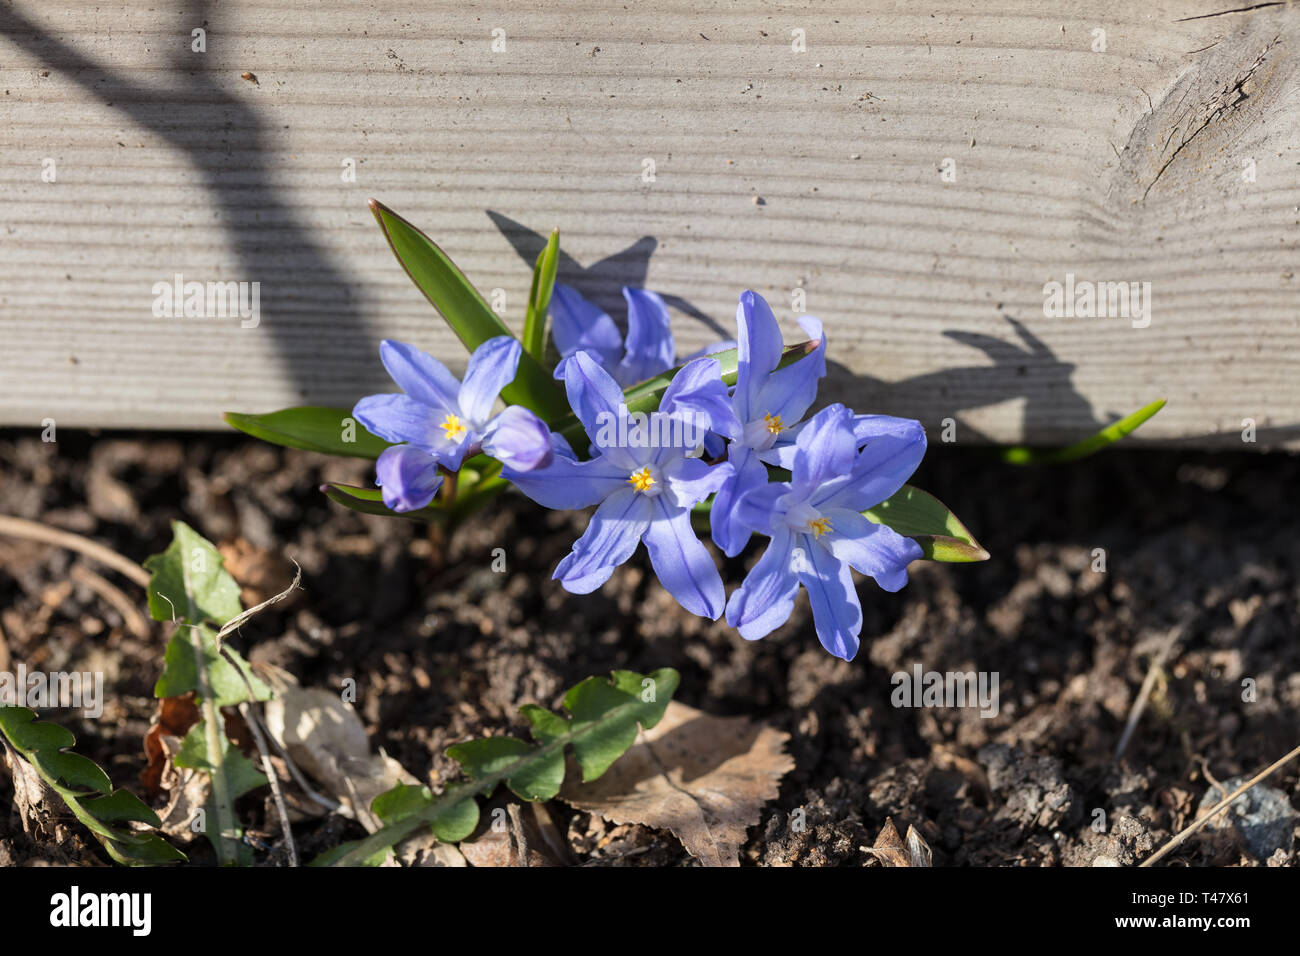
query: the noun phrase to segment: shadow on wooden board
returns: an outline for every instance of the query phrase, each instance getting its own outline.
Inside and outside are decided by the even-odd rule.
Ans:
[[[171,83],[165,91],[145,87],[91,59],[41,29],[8,6],[0,4],[0,33],[139,125],[166,139],[196,170],[239,263],[242,278],[261,281],[262,309],[273,314],[295,317],[295,321],[266,323],[279,363],[298,394],[319,392],[340,372],[355,364],[356,356],[373,354],[379,344],[353,294],[357,286],[318,244],[296,210],[285,203],[271,173],[274,156],[265,124],[255,111],[220,89],[209,72],[195,70],[184,58],[173,58],[169,71]],[[216,0],[188,4],[186,21],[206,25]],[[294,276],[268,274],[268,262],[277,262]],[[319,335],[320,313],[328,313],[328,336]],[[303,341],[317,343],[315,348],[303,348]],[[237,162],[239,176],[228,175]]]

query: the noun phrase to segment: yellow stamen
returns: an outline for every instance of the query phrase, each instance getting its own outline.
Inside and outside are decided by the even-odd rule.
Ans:
[[[767,431],[774,436],[778,434],[785,428],[779,415],[775,416],[769,414],[765,414],[764,419]]]
[[[824,517],[821,517],[808,522],[807,528],[816,537],[820,537],[833,529],[830,520]]]
[[[453,441],[458,440],[465,434],[467,430],[465,425],[461,421],[458,416],[452,413],[448,413],[444,421],[439,427],[444,430],[446,438]]]
[[[629,484],[633,485],[634,489],[639,492],[645,492],[656,483],[651,474],[649,465],[631,474],[627,480]]]

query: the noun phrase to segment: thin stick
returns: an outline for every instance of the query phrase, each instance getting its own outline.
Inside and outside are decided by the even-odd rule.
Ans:
[[[261,757],[281,823],[290,868],[295,868],[299,865],[296,848],[288,818],[287,809],[278,776],[272,763],[258,719],[248,702],[242,702],[239,706],[239,710],[251,732]]]
[[[1113,761],[1118,762],[1125,750],[1140,718],[1145,709],[1157,675],[1184,630],[1181,623],[1171,629],[1156,657],[1152,660],[1137,699],[1131,709],[1123,732],[1114,752]]]
[[[32,521],[8,515],[0,515],[0,533],[56,545],[79,552],[121,573],[142,587],[147,588],[149,583],[149,574],[138,564],[110,549],[84,536],[60,530]]]
[[[110,604],[123,618],[128,629],[141,641],[148,641],[150,637],[149,627],[135,606],[117,586],[82,563],[76,563],[70,571],[71,579],[85,585],[92,591]]]
[[[1207,824],[1213,818],[1237,798],[1267,778],[1287,763],[1300,755],[1300,747],[1297,747],[1226,797],[1167,843],[1158,851],[1140,864],[1140,868],[1150,866],[1162,858]]]

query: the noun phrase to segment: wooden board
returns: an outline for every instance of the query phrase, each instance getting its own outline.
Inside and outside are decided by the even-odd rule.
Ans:
[[[569,257],[560,275],[621,316],[620,285],[642,283],[673,298],[682,353],[732,332],[736,295],[747,286],[767,295],[791,331],[794,289],[829,329],[833,375],[824,393],[862,409],[957,423],[957,441],[1067,441],[1161,396],[1170,406],[1142,431],[1151,438],[1240,447],[1243,418],[1256,422],[1260,448],[1300,439],[1300,5],[1267,2],[1236,13],[1220,0],[1042,4],[1033,0],[787,4],[574,2],[357,2],[89,3],[24,0],[0,7],[0,326],[0,424],[214,428],[221,410],[265,411],[297,403],[344,404],[387,386],[375,353],[383,336],[413,341],[461,368],[465,355],[392,259],[365,205],[374,195],[430,232],[485,293],[504,289],[506,320],[519,327],[539,236],[558,225]],[[260,321],[155,317],[153,287],[179,274],[187,280],[260,282]],[[1150,318],[1045,316],[1046,283],[1075,281],[1150,283]],[[191,51],[193,28],[206,29],[206,53]]]

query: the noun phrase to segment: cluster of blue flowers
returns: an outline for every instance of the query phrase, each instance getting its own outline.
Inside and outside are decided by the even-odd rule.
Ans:
[[[656,441],[626,407],[623,388],[667,371],[677,362],[667,309],[655,293],[625,288],[628,310],[626,340],[610,317],[570,288],[557,284],[551,306],[553,339],[562,356],[555,373],[591,443],[581,456],[532,412],[516,405],[492,415],[498,394],[516,375],[521,345],[508,335],[488,340],[473,353],[462,384],[434,358],[409,345],[384,341],[380,358],[405,394],[369,396],[357,404],[354,415],[368,430],[394,444],[378,459],[377,477],[386,505],[397,512],[428,506],[448,473],[480,451],[502,462],[502,475],[529,498],[550,509],[596,508],[586,529],[553,574],[573,594],[598,589],[643,541],[658,579],[686,610],[713,619],[723,616],[745,639],[758,640],[788,620],[800,585],[808,591],[818,638],[829,652],[848,661],[858,652],[862,615],[851,569],[871,577],[885,590],[896,591],[907,583],[907,566],[923,554],[916,542],[864,517],[863,512],[894,495],[916,469],[927,447],[919,422],[887,416],[859,415],[836,403],[805,419],[826,369],[826,340],[820,321],[803,315],[798,322],[816,346],[812,352],[784,366],[782,333],[768,303],[753,291],[742,293],[737,312],[738,341],[714,347],[738,350],[737,383],[727,388],[718,361],[704,354],[686,360],[662,396],[657,415],[667,422],[689,422],[693,429],[659,429],[659,434],[706,434],[701,445]],[[692,528],[691,510],[712,495],[711,539],[726,556],[737,556],[755,533],[769,539],[767,549],[728,600],[715,562]],[[788,480],[773,481],[768,467],[790,474]]]

